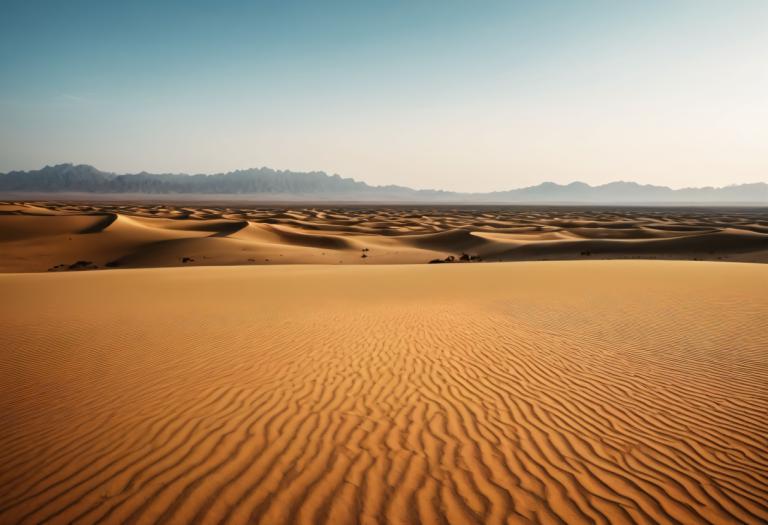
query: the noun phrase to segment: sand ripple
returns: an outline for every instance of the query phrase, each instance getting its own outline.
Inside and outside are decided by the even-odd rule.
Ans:
[[[766,523],[768,511],[768,266],[739,264],[653,262],[588,262],[429,266],[205,268],[0,276],[5,301],[1,307],[0,405],[0,522],[5,523],[700,523]]]

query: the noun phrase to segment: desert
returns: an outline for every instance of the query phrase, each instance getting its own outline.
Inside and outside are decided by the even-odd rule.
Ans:
[[[6,202],[0,206],[0,331],[3,335],[0,357],[0,523],[761,523],[768,519],[768,265],[768,220],[760,209],[614,208],[555,207],[271,206],[43,202]]]
[[[434,265],[296,265],[167,268],[0,275],[2,352],[0,356],[0,523],[570,523],[764,523],[768,518],[768,315],[768,265],[685,261],[592,260]]]
[[[420,264],[432,262],[488,262],[538,260],[633,259],[669,259],[753,262],[768,262],[768,216],[764,208],[643,207],[414,205],[377,206],[333,205],[214,205],[137,202],[26,202],[0,202],[0,271],[15,272],[182,266],[297,264]]]
[[[717,2],[417,1],[39,1],[2,1],[0,35],[0,525],[767,525],[768,507],[768,1]]]

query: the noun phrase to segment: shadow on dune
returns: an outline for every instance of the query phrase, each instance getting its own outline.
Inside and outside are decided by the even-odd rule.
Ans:
[[[595,257],[620,256],[637,256],[667,258],[693,258],[715,254],[733,254],[754,252],[768,249],[768,235],[741,231],[726,231],[692,236],[669,238],[632,240],[610,239],[597,239],[532,243],[495,253],[492,256],[501,260],[509,260],[543,258],[573,258],[581,256],[586,252]]]
[[[77,233],[82,234],[89,234],[98,233],[104,231],[118,219],[118,213],[111,213],[106,215],[100,220],[94,224],[77,232]]]

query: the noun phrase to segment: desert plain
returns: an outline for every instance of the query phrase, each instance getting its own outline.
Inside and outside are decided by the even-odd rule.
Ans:
[[[768,218],[764,209],[684,209],[388,207],[262,207],[7,202],[0,211],[0,523],[366,523],[555,523],[764,523],[768,521],[768,264]]]

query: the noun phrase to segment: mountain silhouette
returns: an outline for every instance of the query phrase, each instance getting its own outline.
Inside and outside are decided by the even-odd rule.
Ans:
[[[768,205],[768,183],[741,184],[722,187],[707,187],[679,189],[621,181],[595,186],[578,181],[565,185],[548,182],[524,188],[483,193],[464,193],[439,190],[418,190],[401,186],[372,186],[360,181],[320,172],[298,172],[261,168],[249,169],[209,175],[165,174],[118,174],[101,171],[90,165],[59,164],[32,171],[16,171],[0,174],[0,194],[57,194],[62,193],[95,194],[180,195],[240,196],[253,199],[382,202],[469,203],[615,203],[657,204],[662,203],[746,203]]]

